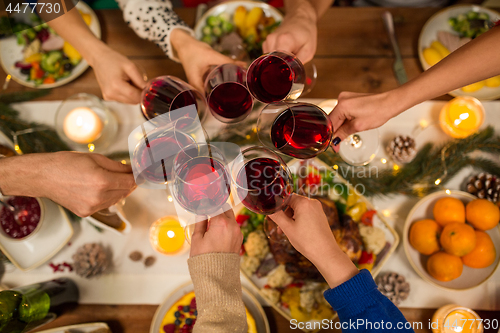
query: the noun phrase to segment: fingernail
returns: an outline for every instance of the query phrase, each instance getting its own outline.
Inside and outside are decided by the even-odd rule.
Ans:
[[[341,141],[342,140],[338,137],[337,137],[335,138],[334,138],[333,142],[332,142],[334,146],[337,146]]]

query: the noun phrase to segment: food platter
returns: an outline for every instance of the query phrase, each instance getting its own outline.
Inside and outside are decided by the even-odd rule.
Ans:
[[[317,323],[315,329],[302,329],[306,332],[316,332],[319,328],[318,323],[325,319],[332,320],[336,318],[336,314],[331,311],[329,312],[323,307],[326,303],[322,303],[317,299],[322,298],[322,292],[329,287],[325,284],[316,284],[319,282],[298,279],[294,277],[292,282],[288,281],[289,284],[285,286],[274,287],[274,282],[270,283],[270,279],[276,280],[275,276],[281,265],[273,266],[266,275],[260,274],[259,270],[263,270],[268,261],[275,259],[278,263],[280,259],[276,257],[275,249],[271,248],[271,251],[262,258],[256,271],[249,270],[249,264],[246,262],[251,260],[246,257],[259,252],[250,249],[247,243],[244,244],[246,252],[242,257],[241,270],[242,275],[258,290],[260,295],[279,313],[289,321],[293,319],[303,322]],[[346,206],[345,211],[354,216],[354,208],[363,206],[366,212],[373,210],[372,227],[378,229],[385,239],[385,241],[378,251],[380,251],[375,257],[371,272],[374,277],[379,273],[388,259],[393,253],[397,247],[399,242],[399,237],[395,230],[389,225],[380,212],[375,212],[373,206],[366,198],[361,195],[357,195],[355,202],[349,202],[350,206]],[[291,172],[296,175],[301,173],[300,169],[311,170],[311,169],[329,172],[335,174],[332,184],[338,184],[328,190],[328,200],[336,200],[336,206],[341,207],[343,199],[335,188],[337,186],[351,191],[355,193],[354,189],[330,167],[318,159],[304,160],[306,161],[294,160],[288,163]],[[316,300],[311,313],[304,316],[307,320],[301,320],[297,317],[297,313],[300,315],[293,307],[283,301],[287,296],[287,290],[298,288],[300,293],[312,291]],[[244,242],[247,242],[252,236],[248,235],[244,229],[246,225],[241,216],[249,214],[247,209],[241,206],[237,215],[237,220],[242,226],[243,233],[246,238]],[[349,237],[345,231],[340,241],[332,228],[338,243],[342,245],[346,236],[348,238],[345,244],[349,244]],[[358,227],[365,230],[370,227],[365,226],[359,227],[360,222],[355,222]],[[368,249],[363,237],[363,252]],[[277,296],[275,292],[270,290],[279,290],[281,294]],[[361,261],[358,257],[359,268],[363,268],[366,266],[360,265]],[[246,223],[254,223],[253,216]],[[252,232],[260,232],[258,227]],[[341,245],[342,250],[349,254]],[[296,187],[295,192],[300,193]],[[317,311],[313,309],[324,309]],[[297,257],[298,261],[303,260]],[[365,231],[361,234],[366,235]],[[335,194],[331,191],[337,191]]]
[[[454,18],[471,11],[479,13],[486,13],[492,21],[500,20],[500,14],[493,10],[475,5],[455,5],[443,9],[432,16],[425,24],[421,31],[418,42],[418,53],[421,65],[425,71],[431,67],[424,58],[423,50],[431,45],[433,41],[437,40],[438,36],[438,32],[442,31],[451,33],[455,33],[448,21],[449,19]],[[500,87],[492,88],[488,87],[484,87],[474,92],[465,92],[461,89],[457,89],[449,93],[451,95],[455,97],[460,96],[471,96],[481,100],[493,100],[500,97]]]
[[[16,35],[0,40],[0,64],[5,72],[11,75],[13,80],[20,84],[31,88],[46,89],[58,87],[66,84],[72,81],[84,73],[90,65],[83,58],[72,70],[70,75],[54,82],[55,83],[43,83],[38,85],[33,81],[28,81],[27,76],[22,74],[20,68],[16,68],[15,63],[22,59],[23,51],[23,45],[18,45]],[[99,38],[101,37],[101,27],[97,16],[93,10],[84,1],[79,1],[76,6],[77,9],[83,13],[89,15],[90,19],[89,29]]]

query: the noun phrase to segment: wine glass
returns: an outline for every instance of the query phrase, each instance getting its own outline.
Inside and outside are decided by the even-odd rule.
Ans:
[[[172,178],[172,172],[173,162],[178,153],[185,147],[196,142],[192,136],[176,127],[175,122],[172,124],[168,124],[157,128],[152,125],[147,123],[140,126],[140,131],[136,131],[137,139],[132,134],[129,141],[134,143],[132,154],[131,163],[137,184],[141,185],[147,182],[154,184],[167,184]]]
[[[263,55],[252,62],[247,71],[247,85],[250,92],[256,99],[264,103],[271,103],[281,101],[287,99],[296,99],[302,94],[306,80],[305,70],[303,65],[298,58],[288,52],[280,51],[276,51]]]
[[[259,139],[264,146],[272,149],[276,149],[282,153],[295,158],[306,159],[314,157],[328,149],[333,136],[333,127],[331,122],[326,113],[319,107],[315,105],[307,103],[287,102],[280,102],[267,105],[262,111],[257,122],[257,132]]]
[[[281,210],[285,210],[293,192],[293,183],[290,171],[284,161],[274,152],[268,148],[255,146],[243,150],[239,156],[233,161],[231,169],[231,174],[235,188],[236,186],[235,196],[242,204],[250,210],[259,214],[269,215]],[[281,234],[274,222],[266,218],[266,224],[263,228],[270,239],[278,241]]]
[[[340,143],[339,149],[339,153],[342,159],[347,163],[354,166],[362,166],[371,162],[375,157],[378,151],[380,144],[380,137],[378,129],[374,129],[352,134]]]
[[[224,156],[219,149],[210,144],[201,144],[195,143],[183,148],[177,155],[173,162],[173,184],[172,194],[178,204],[184,209],[196,215],[209,216],[220,214],[222,208],[229,198],[231,191],[231,185],[229,173],[227,169],[227,162]]]
[[[253,98],[246,86],[246,70],[235,64],[227,63],[215,67],[208,75],[205,81],[205,91],[209,108],[213,116],[220,121],[226,123],[235,123],[241,121],[246,118],[253,108]]]
[[[207,106],[206,101],[203,95],[193,87],[187,83],[173,76],[161,76],[151,80],[143,91],[141,98],[141,108],[143,115],[147,120],[151,120],[160,115],[168,113],[171,122],[181,119],[185,121],[184,126],[186,127],[192,123],[188,120],[199,118],[201,124],[206,118],[206,112]]]

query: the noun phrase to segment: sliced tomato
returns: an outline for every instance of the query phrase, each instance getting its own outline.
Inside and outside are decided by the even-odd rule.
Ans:
[[[374,254],[370,253],[369,253],[366,251],[362,251],[361,257],[360,258],[358,262],[359,265],[366,264],[373,264],[375,259],[375,258]]]
[[[309,173],[306,180],[306,184],[309,185],[317,185],[321,183],[321,175],[319,174]]]
[[[250,215],[239,214],[238,216],[237,214],[236,220],[239,226],[243,225],[250,217]]]
[[[49,77],[46,77],[43,81],[44,84],[48,84],[55,83],[55,78],[51,76],[47,76]]]
[[[376,213],[376,211],[374,210],[368,210],[363,214],[361,218],[361,222],[365,225],[369,226],[373,226],[373,217]]]

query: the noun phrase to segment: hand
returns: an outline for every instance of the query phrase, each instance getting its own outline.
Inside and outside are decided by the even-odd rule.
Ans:
[[[235,219],[234,213],[232,209],[228,209],[223,213],[210,219],[210,223],[208,220],[204,220],[195,224],[194,231],[191,242],[190,258],[198,255],[217,252],[218,253],[234,253],[239,254],[243,240],[243,235]]]
[[[354,133],[363,131],[379,127],[403,110],[399,109],[401,104],[391,93],[372,94],[368,94],[349,92],[343,92],[339,94],[337,105],[329,115],[330,120],[331,120],[335,131],[334,138],[339,138],[333,140],[334,145],[333,147],[335,151],[339,151],[338,143]]]
[[[285,213],[281,211],[269,216],[281,229],[285,233],[293,247],[307,258],[315,265],[331,287],[333,288],[348,280],[359,272],[357,268],[347,256],[342,251],[337,244],[329,225],[321,204],[318,200],[308,198],[295,194],[293,194],[288,207],[293,210],[293,215]]]
[[[110,48],[106,44],[101,44],[96,49],[92,58],[89,62],[93,69],[105,100],[112,100],[124,103],[132,104],[136,104],[140,102],[141,94],[142,90],[146,87],[146,83],[142,74],[135,64],[126,57]]]
[[[306,63],[313,59],[317,45],[317,16],[315,10],[308,1],[300,1],[298,5],[288,10],[282,22],[278,28],[266,38],[262,46],[264,54],[275,51],[286,51],[296,55],[302,63]]]
[[[186,31],[179,29],[175,29],[171,34],[171,42],[182,64],[189,82],[193,87],[201,92],[204,92],[204,79],[211,66],[215,65],[219,65],[227,63],[235,63],[232,59],[216,51],[208,44],[197,40],[190,35]],[[238,63],[240,66],[245,64]]]
[[[1,187],[5,195],[20,195],[36,197],[46,197],[65,207],[81,217],[89,216],[102,209],[107,208],[118,202],[130,194],[136,187],[131,167],[109,159],[102,155],[87,153],[65,152],[32,154],[4,159],[0,165],[0,173],[2,180]],[[33,169],[34,164],[38,167]]]

